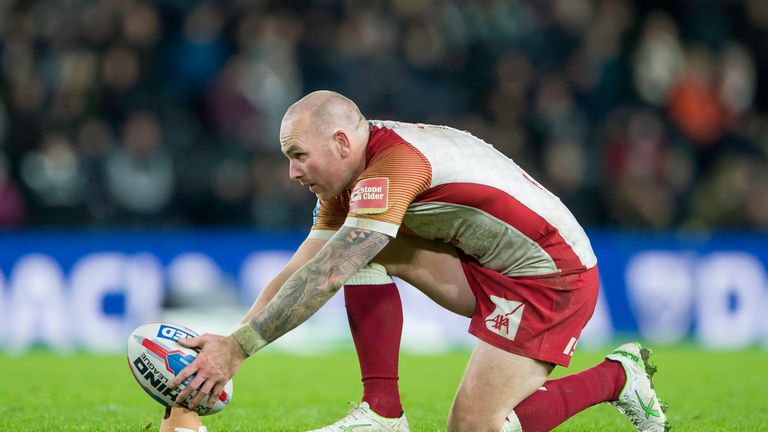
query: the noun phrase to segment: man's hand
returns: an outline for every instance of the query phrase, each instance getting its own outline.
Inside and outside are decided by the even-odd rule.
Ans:
[[[198,405],[206,396],[211,395],[207,406],[212,407],[223,390],[225,385],[237,372],[247,355],[233,337],[207,334],[196,337],[182,339],[178,341],[182,346],[199,350],[197,357],[191,364],[183,369],[170,383],[170,388],[175,388],[189,377],[195,375],[189,383],[179,394],[175,400],[180,403],[184,402],[193,391],[197,391],[197,393],[187,406],[190,410]]]

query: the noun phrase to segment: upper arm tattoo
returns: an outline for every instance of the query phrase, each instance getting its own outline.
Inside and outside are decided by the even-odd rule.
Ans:
[[[390,242],[390,236],[374,231],[344,226],[331,238],[315,257],[298,270],[288,279],[275,296],[264,308],[251,319],[250,324],[266,342],[271,342],[300,324],[313,314],[340,289],[344,282],[373,259]]]

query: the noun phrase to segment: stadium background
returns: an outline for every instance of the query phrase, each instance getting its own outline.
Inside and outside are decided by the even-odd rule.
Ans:
[[[582,344],[601,346],[627,332],[659,345],[692,340],[712,350],[768,346],[768,235],[768,89],[763,78],[768,72],[768,1],[670,1],[584,0],[463,2],[431,0],[351,1],[209,1],[0,1],[0,284],[0,348],[11,353],[39,345],[59,350],[121,351],[126,333],[143,321],[173,319],[203,331],[222,331],[235,322],[308,231],[315,197],[290,181],[277,139],[280,118],[288,105],[312,89],[333,89],[353,98],[368,117],[447,124],[470,131],[494,144],[560,197],[590,231],[603,273],[601,302]],[[451,350],[471,345],[464,320],[443,312],[410,287],[403,287],[406,321],[404,349],[418,352]],[[339,295],[310,322],[287,337],[276,348],[301,353],[351,346]]]

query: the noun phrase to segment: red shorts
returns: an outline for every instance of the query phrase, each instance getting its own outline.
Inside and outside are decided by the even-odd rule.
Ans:
[[[472,258],[460,253],[463,269],[476,298],[476,304],[469,328],[469,332],[483,341],[506,351],[562,366],[568,366],[574,349],[582,330],[592,316],[598,296],[598,272],[597,267],[578,273],[566,275],[522,277],[507,277],[496,271],[484,268]]]

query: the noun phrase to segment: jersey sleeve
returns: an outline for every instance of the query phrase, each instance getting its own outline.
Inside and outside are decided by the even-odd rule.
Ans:
[[[417,149],[406,143],[388,146],[375,156],[360,176],[351,191],[348,202],[348,212],[343,225],[376,231],[395,237],[402,222],[407,209],[417,196],[429,188],[432,180],[432,170],[429,161]]]
[[[333,235],[344,223],[348,209],[348,193],[344,193],[329,201],[318,200],[313,213],[313,224],[310,232],[308,238],[323,240],[329,240]]]

